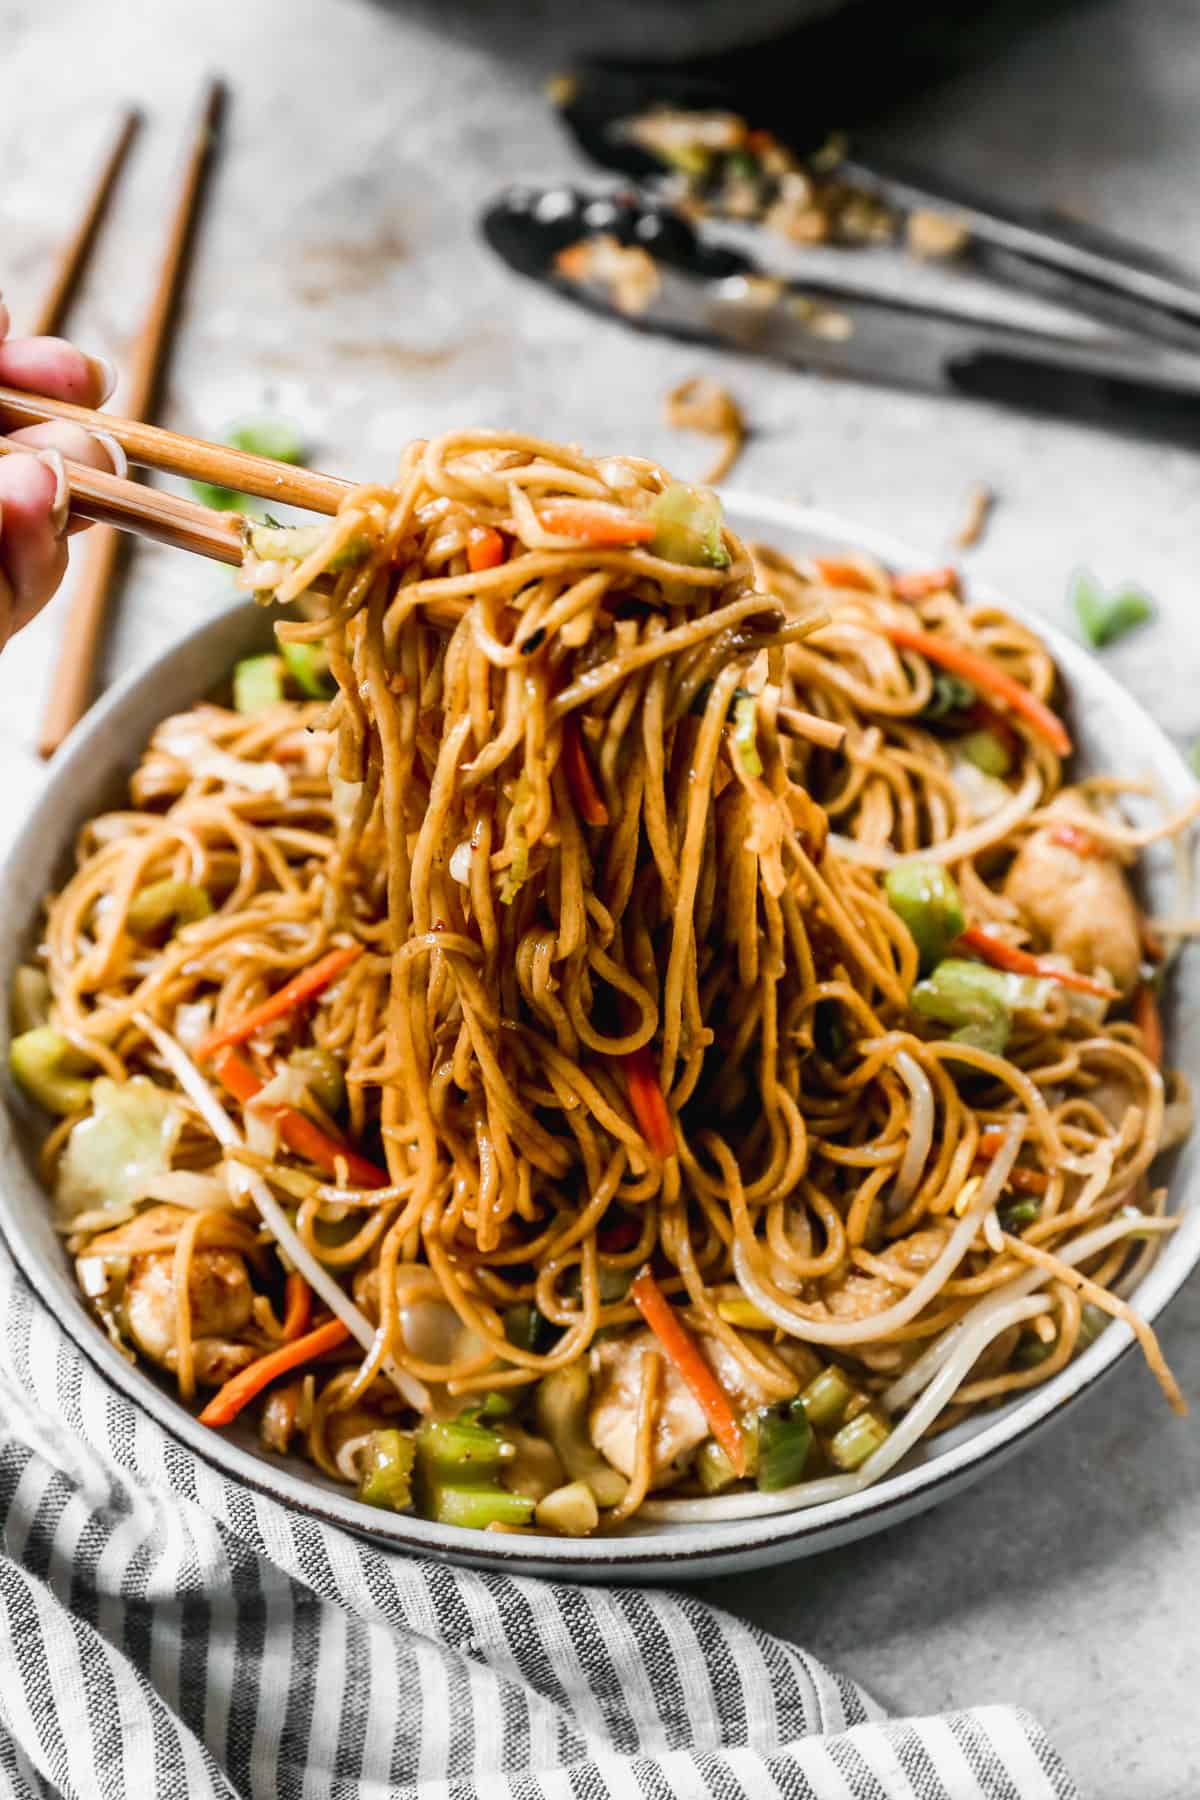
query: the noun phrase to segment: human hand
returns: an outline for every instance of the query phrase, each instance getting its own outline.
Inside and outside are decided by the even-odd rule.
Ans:
[[[115,441],[92,434],[77,425],[56,422],[37,425],[11,434],[11,441],[27,446],[30,454],[0,456],[0,647],[41,610],[59,586],[67,566],[66,484],[60,457],[101,470],[125,474],[125,460]],[[0,386],[20,388],[90,407],[101,406],[113,390],[114,374],[107,362],[89,357],[62,339],[8,337],[9,313],[0,296]]]

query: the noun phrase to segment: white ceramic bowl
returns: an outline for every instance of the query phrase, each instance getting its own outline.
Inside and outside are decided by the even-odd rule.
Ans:
[[[919,1448],[895,1473],[852,1499],[757,1520],[702,1525],[645,1527],[621,1536],[586,1541],[480,1534],[367,1508],[301,1461],[262,1453],[250,1429],[222,1435],[200,1426],[152,1374],[121,1359],[86,1312],[50,1220],[32,1156],[36,1135],[23,1103],[10,1096],[10,1110],[0,1117],[0,1222],[25,1273],[94,1364],[177,1438],[229,1474],[309,1511],[396,1547],[483,1567],[584,1579],[681,1580],[800,1557],[895,1524],[979,1479],[1098,1382],[1133,1345],[1128,1328],[1114,1324],[1077,1360],[1040,1388]],[[266,643],[270,616],[248,604],[225,612],[104,697],[56,757],[53,774],[3,873],[0,903],[0,990],[7,993],[12,971],[31,941],[42,897],[61,876],[78,824],[116,799],[156,722],[215,688],[237,658]],[[1083,767],[1150,773],[1170,803],[1182,803],[1195,791],[1192,777],[1156,725],[1079,646],[1033,620],[1059,662],[1072,703],[1072,724]],[[896,567],[923,567],[938,559],[821,513],[746,496],[727,495],[726,513],[737,532],[795,552],[834,554],[864,548]],[[1137,1294],[1137,1307],[1150,1319],[1158,1314],[1200,1259],[1200,1138],[1185,1148],[1172,1171],[1172,1206],[1185,1215]],[[1200,1008],[1189,958],[1175,980],[1169,1023],[1172,1062],[1200,1077]],[[1144,871],[1152,905],[1174,905],[1167,858],[1151,857]],[[981,602],[999,599],[975,588]]]

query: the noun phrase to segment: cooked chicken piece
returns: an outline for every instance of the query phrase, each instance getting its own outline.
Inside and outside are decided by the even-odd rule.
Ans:
[[[659,1347],[651,1331],[645,1331],[598,1345],[591,1353],[592,1395],[589,1426],[592,1443],[612,1465],[629,1478],[634,1470],[642,1352]],[[663,1356],[654,1437],[651,1486],[667,1485],[681,1475],[695,1450],[711,1433],[704,1411],[672,1364]],[[767,1396],[749,1380],[738,1361],[719,1340],[704,1335],[698,1340],[705,1356],[737,1412],[766,1403]]]
[[[838,1320],[858,1320],[873,1317],[900,1299],[905,1289],[881,1276],[856,1268],[850,1269],[822,1283],[822,1297],[831,1315]],[[948,1230],[941,1225],[921,1229],[898,1240],[880,1253],[879,1260],[888,1266],[913,1275],[923,1274],[932,1264],[945,1246]]]
[[[1024,922],[1083,973],[1105,972],[1123,992],[1137,981],[1142,953],[1137,909],[1119,860],[1105,853],[1081,855],[1074,847],[1055,841],[1053,825],[1046,825],[1032,833],[1016,856],[1005,882],[1005,895],[1019,907]],[[1067,824],[1086,830],[1095,813],[1079,795],[1066,790],[1047,809]]]
[[[199,1249],[192,1256],[188,1285],[198,1382],[216,1386],[255,1357],[255,1349],[231,1341],[251,1323],[253,1294],[243,1256],[229,1250]],[[125,1292],[125,1314],[129,1333],[142,1353],[168,1370],[176,1367],[175,1322],[175,1289],[171,1254],[143,1254],[133,1257]]]

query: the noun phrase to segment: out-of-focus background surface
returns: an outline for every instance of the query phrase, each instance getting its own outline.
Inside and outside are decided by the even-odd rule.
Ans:
[[[480,204],[508,179],[554,180],[584,173],[542,93],[541,80],[572,47],[622,48],[635,11],[653,54],[711,49],[727,35],[717,5],[586,8],[279,0],[201,8],[116,0],[99,12],[85,0],[0,0],[0,277],[17,329],[82,194],[92,156],[119,102],[139,98],[151,114],[71,330],[86,347],[119,358],[143,306],[173,158],[202,74],[223,72],[233,98],[159,415],[165,424],[211,437],[244,414],[287,413],[302,425],[316,465],[351,476],[386,476],[403,441],[459,424],[505,425],[658,458],[694,478],[711,458],[711,444],[667,428],[662,398],[689,373],[715,374],[738,398],[752,431],[735,484],[822,505],[904,536],[944,561],[974,482],[996,490],[994,518],[964,566],[1068,627],[1067,577],[1084,562],[1108,582],[1132,577],[1156,598],[1157,620],[1104,655],[1182,745],[1200,733],[1199,415],[1193,452],[963,403],[825,382],[775,367],[634,335],[512,277],[476,238]],[[1092,1800],[1182,1800],[1200,1790],[1195,1572],[1200,1565],[1200,1439],[1170,1416],[1133,1358],[1103,1392],[980,1487],[913,1525],[815,1561],[707,1586],[712,1598],[801,1640],[904,1712],[1005,1698],[1037,1710]],[[1061,207],[1200,265],[1200,20],[1193,0],[1031,0],[987,9],[987,28],[916,92],[880,80],[877,46],[865,27],[860,53],[882,100],[871,129],[879,144],[1003,196]],[[131,669],[231,595],[223,573],[176,553],[136,550],[105,659],[108,676]],[[41,772],[30,748],[63,609],[56,604],[0,660],[0,835],[7,839],[36,794]],[[1200,1297],[1193,1290],[1164,1321],[1164,1344],[1193,1402],[1200,1402]],[[776,82],[794,82],[797,117],[824,107],[827,72],[794,33],[773,65]],[[739,36],[803,13],[803,0],[738,4]]]

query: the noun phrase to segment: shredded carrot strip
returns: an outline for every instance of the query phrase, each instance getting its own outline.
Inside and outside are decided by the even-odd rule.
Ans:
[[[576,807],[585,823],[590,826],[606,826],[609,822],[608,809],[597,785],[583,744],[580,726],[574,714],[569,714],[564,721],[562,747],[563,765]]]
[[[1159,1068],[1163,1067],[1165,1044],[1161,1015],[1153,988],[1148,982],[1141,982],[1135,991],[1133,1002],[1133,1018],[1142,1036],[1144,1050],[1148,1058]]]
[[[199,1422],[214,1427],[229,1425],[250,1401],[279,1376],[339,1345],[350,1335],[348,1327],[339,1319],[330,1319],[312,1331],[268,1353],[233,1377],[221,1387],[199,1415]]]
[[[825,585],[872,593],[877,591],[869,578],[857,565],[835,559],[818,557],[813,559],[813,565]]]
[[[285,1310],[283,1324],[283,1337],[285,1341],[292,1341],[302,1336],[308,1328],[312,1309],[312,1291],[304,1277],[295,1269],[287,1274],[285,1285]]]
[[[362,953],[363,945],[356,943],[335,947],[287,983],[263,1003],[241,1017],[210,1032],[199,1045],[196,1052],[197,1060],[203,1061],[219,1049],[244,1041],[262,1027],[282,1017],[322,991]]]
[[[1071,851],[1081,858],[1097,857],[1106,854],[1095,837],[1085,829],[1071,823],[1066,822],[1052,826],[1049,836],[1052,842]]]
[[[1071,742],[1062,723],[1050,708],[990,659],[954,641],[915,627],[887,625],[883,628],[889,639],[900,648],[908,649],[961,676],[1024,718],[1027,724],[1061,757],[1071,754]]]
[[[594,547],[619,546],[650,542],[656,534],[657,524],[652,518],[604,502],[573,500],[552,500],[542,504],[538,513],[539,521],[547,531],[575,538]]]
[[[913,571],[893,577],[893,591],[897,598],[912,602],[943,591],[958,592],[959,580],[958,571],[952,566],[948,565],[924,571]]]
[[[1044,1194],[1048,1186],[1048,1176],[1040,1170],[1017,1164],[1011,1169],[1005,1185],[1015,1191],[1036,1195]],[[985,1164],[993,1159],[1007,1140],[1007,1133],[1000,1127],[988,1127],[980,1134],[976,1151],[976,1162]]]
[[[501,533],[492,527],[476,526],[468,531],[467,559],[470,572],[482,572],[501,565],[507,558],[507,546]]]
[[[629,1101],[643,1136],[654,1155],[664,1160],[676,1154],[676,1143],[670,1114],[653,1058],[647,1045],[622,1057]]]
[[[1111,1001],[1120,999],[1118,990],[1089,976],[1061,968],[1002,940],[982,927],[972,926],[962,933],[958,941],[959,945],[976,953],[993,966],[1009,972],[1057,981],[1061,985]]]
[[[327,1174],[336,1178],[338,1160],[345,1164],[348,1182],[355,1187],[374,1188],[388,1186],[390,1178],[387,1173],[338,1141],[297,1110],[286,1105],[274,1109],[281,1136],[289,1147]],[[229,1049],[216,1067],[217,1078],[240,1103],[245,1104],[261,1091],[264,1085],[248,1062],[234,1049]]]
[[[700,1405],[715,1438],[739,1477],[746,1473],[746,1455],[743,1435],[729,1400],[693,1338],[657,1284],[649,1267],[645,1265],[631,1284],[630,1295],[648,1327],[658,1339],[665,1353]]]

